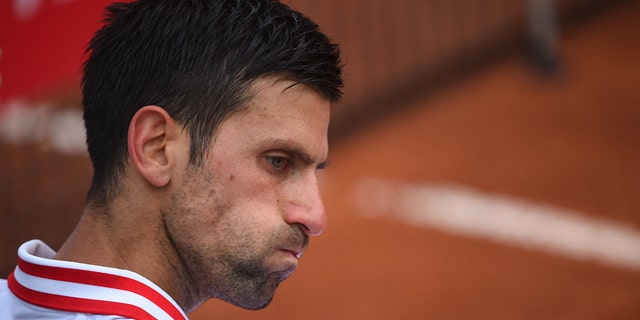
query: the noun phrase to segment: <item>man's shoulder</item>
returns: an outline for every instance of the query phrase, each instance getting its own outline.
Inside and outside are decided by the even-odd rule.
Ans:
[[[4,306],[8,304],[11,300],[13,296],[13,295],[8,287],[7,280],[5,279],[0,279],[0,306]],[[2,307],[1,309],[0,307],[0,320],[5,319],[4,314],[7,308]]]

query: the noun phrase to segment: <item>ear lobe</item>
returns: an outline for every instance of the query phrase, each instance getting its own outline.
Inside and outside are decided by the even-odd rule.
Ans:
[[[171,170],[172,164],[168,153],[167,146],[169,142],[173,137],[177,125],[168,113],[162,108],[158,106],[145,106],[137,111],[130,123],[128,133],[128,149],[131,162],[140,174],[143,177],[152,185],[158,187],[162,187],[168,184],[171,179]]]

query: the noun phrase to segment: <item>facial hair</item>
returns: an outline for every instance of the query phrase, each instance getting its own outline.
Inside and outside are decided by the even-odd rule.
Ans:
[[[288,269],[274,271],[267,268],[265,262],[271,254],[273,254],[272,250],[266,249],[262,255],[247,258],[241,257],[241,253],[224,255],[221,258],[224,265],[225,275],[224,284],[229,290],[225,290],[227,293],[218,297],[237,306],[253,310],[261,309],[265,307],[270,303],[279,284],[287,278],[295,269],[297,265],[292,265]],[[278,229],[267,242],[266,248],[306,248],[308,244],[308,237],[299,227],[286,225]],[[237,250],[242,250],[241,246]]]
[[[189,296],[198,304],[211,298],[218,298],[243,308],[254,310],[264,308],[272,301],[275,291],[281,282],[295,269],[296,265],[284,270],[272,270],[266,263],[272,255],[277,254],[277,248],[306,248],[309,240],[301,225],[289,225],[284,223],[268,233],[268,237],[261,236],[234,219],[233,208],[216,199],[215,192],[211,193],[215,208],[205,220],[210,224],[208,225],[199,219],[203,216],[203,208],[210,207],[190,201],[185,192],[177,192],[172,198],[172,205],[166,213],[166,231],[168,237],[180,260],[184,270],[181,277],[184,285],[188,285]],[[202,238],[195,235],[216,233]]]

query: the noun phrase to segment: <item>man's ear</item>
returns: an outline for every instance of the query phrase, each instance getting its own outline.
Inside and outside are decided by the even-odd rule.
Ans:
[[[175,165],[173,162],[177,159],[172,157],[167,147],[168,145],[177,143],[181,129],[169,114],[162,108],[158,106],[145,106],[137,111],[130,122],[127,139],[129,156],[132,164],[142,176],[152,185],[158,187],[162,187],[168,184],[171,179],[172,174],[171,170]]]

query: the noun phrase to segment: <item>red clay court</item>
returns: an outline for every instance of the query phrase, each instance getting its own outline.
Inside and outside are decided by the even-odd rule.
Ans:
[[[336,125],[352,128],[333,135],[329,169],[321,177],[329,225],[322,237],[314,238],[296,273],[280,287],[271,306],[262,311],[245,311],[218,301],[210,301],[191,315],[192,319],[640,319],[640,67],[640,1],[627,1],[561,30],[559,41],[560,68],[551,74],[536,71],[522,51],[512,50],[444,84],[397,99],[398,105],[382,100],[393,111],[370,116],[357,98],[367,94],[356,82],[368,80],[374,89],[378,80],[365,79],[351,68],[362,68],[355,59],[354,44],[346,45],[347,84],[344,108],[354,105],[352,110],[336,110]],[[71,230],[81,212],[92,169],[85,154],[63,155],[48,143],[16,144],[0,139],[0,243],[2,278],[14,267],[16,246],[31,238],[41,238],[56,248]],[[77,92],[54,94],[55,106],[77,103]],[[298,0],[301,11],[322,9]],[[358,37],[345,31],[341,43]],[[353,122],[360,117],[368,121]]]

